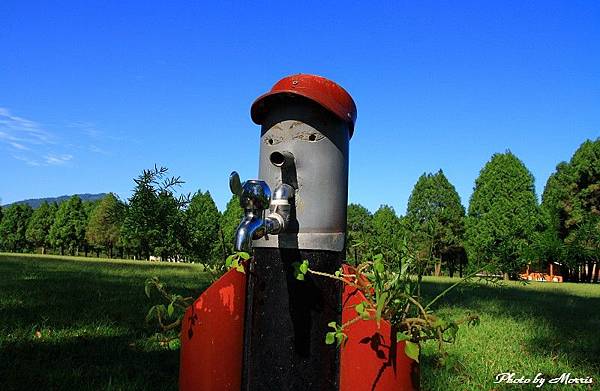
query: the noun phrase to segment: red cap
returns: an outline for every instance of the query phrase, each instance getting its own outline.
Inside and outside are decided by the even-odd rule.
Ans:
[[[352,137],[357,114],[356,106],[352,98],[347,91],[333,81],[320,76],[305,74],[298,74],[283,78],[276,83],[268,93],[264,94],[255,100],[251,108],[251,118],[257,124],[261,124],[268,110],[265,98],[279,94],[290,94],[299,95],[309,99],[317,103],[341,119],[349,124],[349,136]]]

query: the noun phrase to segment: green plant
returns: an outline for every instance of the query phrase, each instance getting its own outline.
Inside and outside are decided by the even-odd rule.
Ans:
[[[332,322],[328,324],[333,330],[326,333],[325,343],[342,345],[348,338],[344,331],[350,325],[360,321],[376,321],[379,326],[382,319],[388,320],[397,329],[396,340],[405,342],[405,354],[418,362],[421,343],[428,340],[437,340],[439,349],[443,353],[443,344],[455,342],[458,329],[461,324],[475,325],[479,323],[479,316],[469,314],[458,320],[444,319],[434,314],[431,308],[434,303],[459,284],[473,277],[474,273],[455,283],[424,305],[419,293],[422,280],[422,264],[405,248],[401,257],[400,267],[396,269],[385,266],[383,254],[375,255],[372,260],[364,261],[347,268],[342,268],[333,274],[325,273],[311,269],[308,260],[294,264],[295,275],[298,280],[305,280],[307,274],[329,278],[340,281],[346,285],[359,290],[367,299],[355,306],[356,316],[343,324]]]
[[[193,303],[194,297],[184,297],[178,294],[170,293],[167,289],[167,285],[156,276],[148,279],[145,283],[145,293],[149,300],[152,296],[152,291],[159,295],[160,303],[153,305],[149,310],[146,316],[146,322],[148,323],[154,319],[158,324],[160,330],[151,338],[155,338],[160,345],[173,349],[179,348],[179,330],[183,316],[188,307]]]
[[[172,349],[178,349],[179,345],[180,327],[186,310],[194,301],[194,297],[184,297],[178,294],[169,292],[166,284],[161,281],[159,277],[155,276],[146,280],[145,285],[145,294],[150,300],[154,292],[157,297],[159,302],[151,306],[146,316],[146,323],[154,321],[159,330],[150,338],[156,340],[160,345]],[[215,265],[213,264],[200,264],[198,267],[200,272],[208,275],[211,283],[215,281],[229,269],[235,269],[239,272],[245,273],[243,263],[251,258],[247,252],[237,252],[227,257],[224,264]]]

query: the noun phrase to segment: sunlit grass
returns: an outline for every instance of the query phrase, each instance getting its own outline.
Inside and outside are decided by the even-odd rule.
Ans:
[[[196,296],[208,285],[208,277],[200,272],[197,265],[73,257],[0,254],[0,389],[173,389],[177,389],[179,352],[166,350],[146,339],[153,331],[142,321],[151,303],[144,295],[144,281],[151,276],[160,276],[174,291]],[[518,376],[534,377],[538,372],[549,378],[568,372],[577,377],[593,376],[596,380],[595,388],[545,384],[542,389],[600,389],[600,285],[536,283],[525,285],[511,282],[502,287],[476,284],[458,288],[436,304],[439,314],[457,319],[468,312],[480,314],[481,324],[476,327],[461,327],[457,343],[447,346],[450,365],[437,366],[435,343],[426,344],[422,357],[421,377],[423,390],[482,390],[527,389],[527,386],[494,384],[495,375],[500,372],[516,372]],[[427,297],[432,297],[457,280],[446,278],[426,278],[424,290]]]
[[[462,327],[457,342],[447,347],[450,365],[439,367],[436,358],[436,347],[432,342],[424,348],[422,372],[423,390],[469,390],[534,389],[533,385],[518,385],[494,384],[496,374],[504,372],[515,372],[518,377],[534,378],[539,372],[548,380],[564,373],[571,373],[573,377],[594,377],[595,386],[553,385],[546,383],[542,389],[600,389],[600,285],[563,283],[531,283],[526,285],[516,282],[508,282],[502,287],[474,284],[460,288],[450,293],[447,298],[438,303],[438,310],[441,315],[457,318],[469,311],[480,315],[481,323],[478,327]],[[425,290],[429,296],[441,291],[456,280],[440,278],[426,278]]]

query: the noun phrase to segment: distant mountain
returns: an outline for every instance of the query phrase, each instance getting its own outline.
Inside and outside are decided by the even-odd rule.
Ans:
[[[5,207],[14,204],[26,204],[30,205],[34,209],[38,207],[45,201],[49,203],[55,202],[59,204],[67,200],[74,195],[63,195],[58,197],[53,197],[34,199],[30,199],[19,201],[9,204],[2,206]],[[86,193],[84,194],[75,194],[78,196],[84,201],[94,201],[99,200],[106,196],[108,193],[90,194]]]

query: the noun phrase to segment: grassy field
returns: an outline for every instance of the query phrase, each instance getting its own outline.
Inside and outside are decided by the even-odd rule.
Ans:
[[[146,278],[157,275],[175,290],[187,294],[197,295],[208,285],[208,279],[194,265],[149,263],[140,261],[97,260],[90,258],[18,256],[0,253],[0,389],[103,389],[177,389],[178,352],[166,350],[146,341],[152,330],[142,321],[151,302],[144,296],[143,285]],[[480,314],[480,326],[461,329],[457,343],[447,348],[451,364],[438,368],[434,344],[425,346],[422,358],[422,390],[477,390],[536,389],[532,386],[493,384],[495,375],[500,372],[515,372],[518,376],[532,377],[541,372],[547,379],[571,372],[573,377],[594,376],[595,386],[552,386],[545,384],[541,389],[600,389],[600,286],[532,283],[526,286],[511,282],[502,288],[483,285],[469,285],[452,292],[439,306],[440,313],[450,317],[459,317],[469,311]],[[455,280],[428,278],[425,283],[426,295],[435,295]]]
[[[483,390],[538,389],[532,385],[504,384],[493,384],[497,373],[515,372],[517,378],[522,376],[533,379],[539,373],[548,380],[569,372],[574,377],[594,377],[594,386],[585,385],[544,384],[540,389],[583,390],[600,390],[600,285],[566,283],[562,284],[542,283],[537,282],[524,285],[518,282],[510,282],[501,287],[477,284],[468,285],[451,292],[437,309],[441,315],[457,318],[470,311],[479,315],[481,320],[480,326],[465,327],[460,330],[457,342],[446,349],[453,364],[440,368],[436,365],[435,354],[436,348],[433,343],[426,345],[422,359],[422,385],[424,390]],[[425,282],[425,291],[430,295],[440,292],[456,280],[429,277]]]
[[[151,303],[144,294],[144,281],[151,276],[158,275],[175,291],[197,295],[209,284],[207,280],[193,265],[177,264],[163,264],[135,261],[98,260],[91,258],[29,257],[0,254],[0,389],[46,390],[51,389],[89,390],[150,389],[177,389],[179,357],[177,351],[168,351],[146,341],[152,331],[143,320]]]

